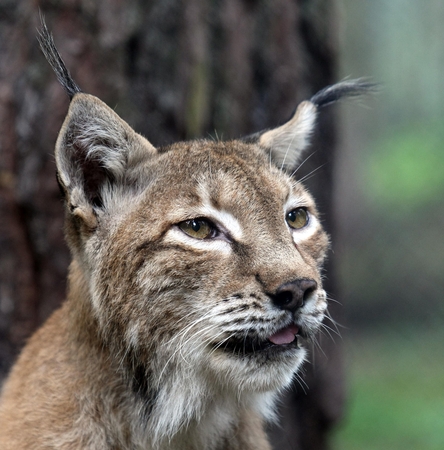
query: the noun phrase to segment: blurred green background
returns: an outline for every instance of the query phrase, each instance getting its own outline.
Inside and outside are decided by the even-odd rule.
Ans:
[[[444,449],[444,263],[444,0],[343,0],[341,4],[342,42],[342,77],[370,76],[381,85],[380,93],[371,100],[357,105],[343,105],[344,142],[336,169],[336,218],[340,235],[333,247],[337,257],[343,304],[347,319],[341,334],[345,342],[349,385],[347,414],[334,439],[335,450],[411,449],[432,450]]]

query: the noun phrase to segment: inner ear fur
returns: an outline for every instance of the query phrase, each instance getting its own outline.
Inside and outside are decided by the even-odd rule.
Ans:
[[[270,151],[273,162],[279,167],[291,170],[295,167],[300,160],[304,150],[308,147],[310,139],[314,129],[317,115],[317,109],[316,105],[309,101],[304,101],[299,105],[291,119],[281,126],[271,130],[266,131],[259,135],[258,142],[261,146]]]
[[[102,195],[104,189],[122,185],[135,173],[138,165],[155,154],[156,150],[147,140],[138,134],[109,107],[96,97],[88,94],[78,93],[72,98],[67,116],[62,127],[57,140],[55,154],[59,182],[64,193],[70,211],[84,221],[90,228],[94,228],[96,224],[95,211],[104,207]]]

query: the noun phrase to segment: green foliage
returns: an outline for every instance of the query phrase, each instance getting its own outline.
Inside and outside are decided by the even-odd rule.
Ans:
[[[437,123],[422,124],[396,131],[392,130],[387,136],[376,140],[367,156],[364,168],[365,189],[371,200],[380,206],[385,206],[400,212],[406,212],[425,204],[429,205],[444,196],[444,129],[442,120]]]
[[[353,355],[350,374],[350,402],[348,414],[344,424],[335,437],[335,450],[378,450],[383,449],[398,450],[438,450],[444,448],[444,373],[442,369],[444,350],[444,332],[440,330],[421,331],[408,324],[403,331],[396,334],[391,331],[372,330],[374,333],[356,339],[348,345],[349,354]]]

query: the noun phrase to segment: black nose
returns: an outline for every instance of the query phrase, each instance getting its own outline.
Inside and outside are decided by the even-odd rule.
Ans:
[[[300,279],[286,283],[280,286],[273,297],[273,303],[278,307],[284,310],[295,312],[298,308],[302,307],[310,294],[317,289],[317,282],[310,279]]]

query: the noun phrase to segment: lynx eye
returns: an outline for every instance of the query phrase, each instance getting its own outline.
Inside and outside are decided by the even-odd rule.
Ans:
[[[190,219],[192,220],[187,220],[179,223],[178,226],[181,230],[189,236],[198,239],[205,239],[213,236],[215,230],[213,225],[209,221],[205,219]]]
[[[287,213],[286,218],[287,223],[291,228],[296,229],[300,229],[307,225],[308,221],[308,213],[306,209],[304,208],[297,208]]]

